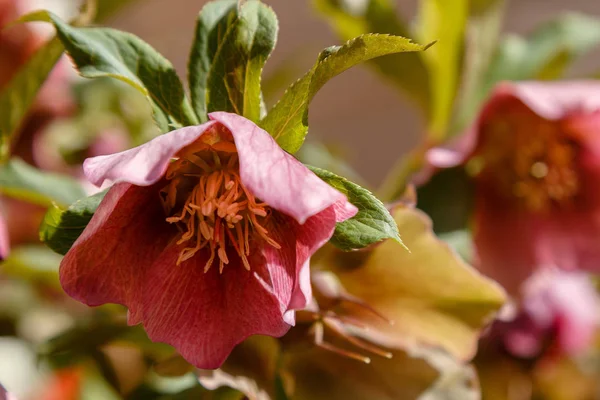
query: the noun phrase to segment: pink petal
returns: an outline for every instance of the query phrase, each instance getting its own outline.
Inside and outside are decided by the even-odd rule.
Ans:
[[[335,230],[336,222],[355,215],[354,209],[349,210],[345,201],[341,201],[311,217],[302,225],[291,219],[284,223],[279,223],[277,231],[270,232],[283,248],[295,248],[295,259],[286,261],[293,264],[292,286],[276,284],[274,279],[274,291],[284,308],[286,321],[290,324],[294,325],[294,316],[293,311],[304,309],[312,297],[312,289],[310,275],[310,257],[331,238]],[[272,277],[277,275],[277,271],[281,271],[284,264],[281,255],[282,251],[267,247],[265,253],[268,268]]]
[[[531,274],[538,262],[533,247],[531,243],[535,233],[535,223],[531,214],[517,209],[512,204],[508,204],[505,199],[498,197],[492,190],[478,187],[475,198],[474,233],[474,239],[477,256],[477,267],[484,274],[500,283],[508,292],[514,295],[518,293],[522,284]]]
[[[128,182],[140,186],[148,186],[157,182],[164,174],[172,158],[182,149],[195,141],[216,122],[208,122],[201,125],[182,128],[160,136],[140,146],[115,154],[95,157],[86,159],[83,166],[86,177],[97,186],[101,186],[105,179],[114,182]]]
[[[221,112],[214,112],[209,115],[210,119],[221,123],[231,131],[238,151],[240,164],[240,175],[244,184],[255,196],[268,204],[275,209],[293,217],[302,225],[310,217],[317,214],[338,201],[347,201],[344,195],[324,182],[291,155],[285,152],[268,133],[257,126],[252,122],[238,115]],[[348,204],[346,206],[349,210],[354,207]]]
[[[524,291],[524,308],[527,313],[540,328],[548,329],[555,327],[557,331],[557,338],[560,349],[568,354],[575,355],[588,348],[593,342],[596,330],[600,321],[600,300],[594,286],[585,274],[578,272],[567,272],[554,269],[538,271],[526,284]]]
[[[492,109],[497,102],[501,102],[508,98],[518,99],[538,115],[549,120],[559,120],[571,114],[590,113],[600,109],[600,82],[591,80],[585,81],[543,82],[539,81],[521,82],[505,82],[497,85],[491,96],[490,100],[485,108]]]
[[[153,263],[171,238],[175,237],[177,231],[174,227],[166,223],[156,187],[140,187],[124,183],[116,185],[109,190],[87,227],[62,260],[60,268],[60,280],[63,288],[70,296],[90,306],[96,306],[108,303],[117,303],[128,307],[130,311],[130,323],[138,322],[137,312],[141,298],[140,291],[145,270]]]
[[[290,327],[283,318],[279,301],[271,289],[269,273],[265,267],[265,261],[260,252],[252,252],[250,262],[252,266],[251,272],[245,269],[237,256],[230,255],[230,262],[224,269],[223,274],[219,274],[218,262],[212,266],[207,273],[202,272],[208,257],[208,252],[203,249],[189,260],[176,267],[173,262],[185,245],[168,247],[147,272],[144,288],[143,301],[143,315],[144,325],[151,340],[172,344],[191,363],[199,368],[210,369],[219,367],[234,347],[250,335],[260,334],[278,337],[286,333]]]

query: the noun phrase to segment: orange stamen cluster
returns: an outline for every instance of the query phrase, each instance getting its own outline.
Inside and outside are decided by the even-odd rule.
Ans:
[[[578,172],[576,168],[577,146],[562,128],[560,123],[543,119],[529,111],[512,111],[512,112],[490,121],[483,126],[483,144],[478,155],[483,161],[482,176],[492,177],[492,183],[496,189],[508,197],[516,197],[525,208],[532,211],[548,211],[552,205],[567,206],[577,194],[579,189]]]
[[[182,250],[177,261],[178,265],[191,258],[206,246],[210,251],[210,256],[204,267],[204,273],[209,270],[217,257],[219,261],[219,272],[222,273],[225,265],[229,264],[228,249],[233,248],[241,260],[246,269],[250,270],[249,258],[251,249],[251,241],[258,236],[268,244],[278,249],[280,245],[270,237],[265,225],[270,214],[270,209],[265,203],[261,203],[244,187],[239,175],[239,161],[234,144],[230,141],[222,141],[213,144],[201,143],[189,147],[180,154],[178,159],[172,162],[167,171],[166,178],[169,182],[161,191],[163,206],[168,217],[167,222],[176,224],[182,233],[177,244],[190,243],[190,245]]]

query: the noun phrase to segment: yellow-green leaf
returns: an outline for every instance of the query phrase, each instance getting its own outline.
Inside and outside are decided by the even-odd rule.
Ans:
[[[270,110],[268,114],[260,123],[261,127],[271,134],[282,148],[291,153],[296,152],[303,144],[308,128],[308,107],[315,94],[322,88],[327,81],[355,65],[381,56],[398,53],[423,51],[428,47],[416,44],[403,37],[380,34],[365,34],[351,40],[342,46],[330,47],[322,52],[313,68],[295,83],[289,87],[277,104]]]
[[[395,324],[391,325],[365,312],[359,317],[370,329],[371,333],[384,338],[390,347],[410,349],[414,346],[425,344],[441,348],[460,359],[467,360],[474,356],[481,330],[493,317],[505,301],[505,293],[499,285],[483,276],[463,261],[449,246],[438,239],[432,232],[430,219],[422,212],[401,204],[392,214],[410,252],[406,251],[399,243],[389,240],[382,243],[369,252],[338,253],[321,262],[322,267],[330,269],[338,278],[343,286],[350,294],[363,300]]]

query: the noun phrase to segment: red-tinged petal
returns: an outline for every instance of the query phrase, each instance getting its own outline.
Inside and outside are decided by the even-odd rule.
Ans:
[[[559,120],[573,114],[587,114],[600,109],[600,82],[591,80],[589,81],[580,81],[548,82],[536,81],[512,83],[507,82],[499,84],[491,95],[491,99],[486,106],[484,113],[492,112],[496,104],[502,102],[507,98],[516,98],[541,117],[550,120]]]
[[[277,228],[272,231],[273,237],[282,247],[281,251],[267,246],[264,251],[267,267],[274,282],[273,289],[285,312],[285,320],[293,326],[295,320],[293,311],[304,309],[312,297],[312,290],[310,278],[310,257],[332,237],[337,221],[342,221],[354,215],[354,210],[345,208],[346,202],[339,202],[311,217],[302,225],[290,218],[285,221],[279,221],[273,226]],[[282,275],[282,271],[292,271],[291,275]],[[287,249],[295,249],[292,253]]]
[[[182,128],[160,136],[140,146],[118,153],[86,159],[83,166],[86,177],[97,186],[101,186],[105,179],[114,182],[126,182],[141,186],[149,186],[160,180],[165,173],[170,161],[180,150],[194,142],[208,130],[216,122],[208,122],[201,125]]]
[[[239,155],[240,175],[243,183],[255,196],[268,204],[275,209],[293,217],[302,225],[310,217],[317,214],[335,203],[339,201],[348,201],[344,195],[324,182],[291,155],[285,152],[268,133],[257,126],[252,122],[238,115],[221,112],[214,112],[209,115],[210,119],[221,123],[231,131]],[[354,206],[346,205],[349,209]]]
[[[147,272],[143,292],[143,322],[150,339],[173,345],[187,361],[201,369],[213,369],[220,366],[234,347],[249,336],[259,334],[280,337],[291,327],[284,321],[280,304],[272,288],[271,278],[265,264],[264,257],[258,252],[252,252],[250,256],[251,271],[247,271],[238,257],[229,253],[229,263],[220,275],[217,260],[205,274],[203,270],[210,254],[205,248],[193,257],[177,266],[173,263],[184,245],[168,247]]]
[[[60,267],[60,280],[63,288],[70,296],[90,306],[96,306],[107,303],[117,303],[128,307],[130,312],[130,323],[137,323],[143,276],[146,271],[177,232],[174,227],[166,223],[156,187],[139,187],[121,182],[110,189],[84,231],[65,256]],[[175,264],[176,256],[170,263]]]
[[[480,190],[476,197],[474,224],[474,237],[478,259],[478,269],[501,284],[511,293],[517,294],[521,285],[537,268],[553,266],[566,270],[582,270],[596,272],[600,271],[600,265],[597,261],[600,256],[600,213],[577,209],[555,210],[546,214],[538,214],[519,209],[514,205],[488,191]]]
[[[480,271],[498,282],[511,294],[518,294],[520,286],[531,274],[537,263],[535,253],[530,243],[535,232],[534,226],[535,224],[530,213],[518,210],[501,198],[497,197],[495,193],[479,188],[476,198],[474,221],[474,239],[477,255],[477,266]]]

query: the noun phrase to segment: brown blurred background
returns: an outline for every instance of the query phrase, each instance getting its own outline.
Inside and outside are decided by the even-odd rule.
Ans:
[[[359,67],[344,73],[327,84],[317,96],[311,106],[310,113],[311,135],[317,135],[325,141],[339,143],[346,152],[351,163],[371,185],[378,184],[398,156],[407,151],[417,140],[423,125],[415,109],[397,92],[369,70]],[[196,15],[206,0],[143,0],[128,6],[108,22],[112,26],[135,33],[147,41],[174,63],[181,76],[185,76],[188,53],[192,38]],[[266,75],[288,60],[299,67],[294,76],[298,77],[313,64],[319,51],[328,46],[339,43],[327,24],[311,9],[310,0],[263,0],[277,12],[280,24],[279,40],[273,56],[267,64]],[[600,0],[509,0],[504,25],[505,32],[528,33],[539,23],[546,21],[561,12],[574,11],[600,17]],[[600,51],[596,51],[574,67],[571,73],[575,74],[587,70],[600,70]],[[415,0],[398,0],[398,8],[407,20],[415,15]]]

